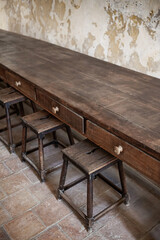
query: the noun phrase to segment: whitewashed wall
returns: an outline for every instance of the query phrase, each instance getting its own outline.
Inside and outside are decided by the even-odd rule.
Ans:
[[[125,0],[57,0],[0,0],[0,28],[30,36],[57,44],[110,62],[160,78],[160,0],[131,0],[133,1]]]

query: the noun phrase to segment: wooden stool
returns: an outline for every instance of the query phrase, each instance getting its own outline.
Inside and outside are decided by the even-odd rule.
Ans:
[[[64,158],[63,164],[58,191],[58,199],[62,198],[82,217],[86,222],[89,231],[91,229],[93,222],[99,218],[114,207],[118,205],[123,202],[126,204],[128,203],[128,195],[127,193],[124,172],[122,162],[118,159],[88,140],[83,141],[78,143],[74,145],[62,150],[63,154],[63,160]],[[121,194],[121,198],[113,204],[106,208],[102,211],[94,216],[93,215],[93,181],[98,174],[105,169],[116,164],[118,164],[119,175],[122,188],[121,189],[115,185],[105,177],[101,178]],[[64,192],[68,189],[79,183],[85,179],[87,179],[87,215],[84,214],[69,198]],[[65,186],[66,173],[67,174],[68,161],[69,161],[82,171],[86,175],[72,182]]]
[[[20,111],[20,115],[22,116],[24,115],[24,111],[23,107],[22,102],[26,100],[26,98],[21,94],[12,88],[10,86],[9,88],[5,88],[0,90],[0,104],[3,108],[4,106],[5,112],[6,114],[0,117],[0,119],[3,119],[5,116],[7,123],[7,128],[5,128],[1,129],[1,132],[7,130],[8,130],[8,142],[5,140],[0,136],[0,140],[6,145],[8,146],[11,153],[12,153],[15,151],[15,147],[19,144],[15,144],[13,143],[12,128],[17,126],[21,124],[19,123],[11,126],[11,122],[10,115],[16,112],[17,113],[19,113],[19,111],[16,104],[19,104]],[[13,109],[13,105],[15,109],[11,114],[9,110],[11,106],[12,106]]]
[[[23,129],[22,138],[22,161],[26,160],[26,161],[30,163],[39,174],[42,182],[45,180],[45,174],[54,170],[58,167],[56,165],[53,169],[45,169],[44,166],[44,150],[43,148],[49,145],[54,143],[56,148],[58,146],[59,142],[57,141],[56,134],[56,130],[64,128],[66,128],[66,129],[70,143],[70,144],[74,144],[74,141],[71,132],[70,127],[63,123],[59,120],[47,112],[43,110],[26,116],[22,118]],[[27,131],[27,127],[28,127],[37,135],[38,139],[38,147],[29,151],[26,152],[26,145]],[[32,152],[37,151],[35,150],[39,150],[39,169],[34,163],[27,155]],[[48,134],[49,133],[53,133],[53,141],[43,146],[43,140],[46,134]],[[59,167],[61,167],[62,163],[61,165]]]

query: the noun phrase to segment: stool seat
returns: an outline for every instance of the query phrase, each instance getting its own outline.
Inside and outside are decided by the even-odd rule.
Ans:
[[[53,131],[53,129],[56,130],[59,128],[61,128],[66,125],[59,120],[47,112],[43,110],[41,111],[27,115],[23,117],[22,116],[22,121],[29,127],[37,134],[45,134]]]
[[[87,174],[90,174],[97,171],[101,170],[110,164],[115,163],[117,162],[117,158],[102,149],[93,143],[88,140],[85,140],[76,144],[66,148],[62,150],[63,154],[65,154],[70,160],[70,161]]]
[[[5,104],[10,104],[8,105],[20,102],[25,101],[26,97],[21,94],[14,89],[10,87],[8,88],[2,89],[0,92],[0,103],[4,105]]]

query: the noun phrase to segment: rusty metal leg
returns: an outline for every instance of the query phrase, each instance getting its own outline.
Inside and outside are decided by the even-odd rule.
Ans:
[[[15,144],[14,146],[13,141],[12,130],[10,117],[9,110],[9,106],[7,105],[5,105],[6,117],[7,124],[8,134],[8,143],[10,152],[13,153],[15,152]]]
[[[27,126],[25,125],[23,125],[22,134],[22,148],[21,157],[21,161],[24,161],[23,155],[27,154],[26,153],[26,147],[27,133]]]
[[[127,188],[126,183],[125,175],[122,161],[119,160],[118,163],[118,168],[120,180],[122,189],[122,196],[126,198],[125,199],[124,203],[127,205],[129,205],[129,196],[127,192]]]
[[[44,156],[43,141],[43,137],[42,136],[38,136],[38,140],[39,152],[39,159],[40,169],[40,173],[41,181],[44,182],[45,181],[45,177],[44,162]]]
[[[57,149],[58,145],[58,144],[56,132],[55,130],[53,133],[53,138],[55,142],[54,144]]]
[[[91,230],[93,223],[93,178],[92,174],[88,176],[87,181],[87,216],[88,224],[87,228],[88,226],[88,231]]]
[[[66,125],[66,129],[68,136],[70,144],[73,145],[74,143],[73,134],[72,136],[71,128],[70,127]]]
[[[67,172],[68,164],[68,160],[66,156],[64,154],[63,157],[63,166],[62,167],[60,180],[59,185],[57,197],[59,200],[61,198],[60,193],[60,191],[64,192],[64,188]]]
[[[20,112],[20,116],[23,117],[24,116],[24,112],[23,103],[21,101],[19,104]]]

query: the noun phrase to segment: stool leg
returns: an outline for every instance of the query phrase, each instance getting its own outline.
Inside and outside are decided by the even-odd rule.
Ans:
[[[58,144],[56,132],[55,130],[53,133],[53,138],[55,141],[54,146],[55,144],[56,149],[58,146]]]
[[[22,134],[22,148],[21,157],[21,161],[24,161],[23,155],[27,154],[26,153],[26,147],[27,133],[27,126],[25,125],[23,125]]]
[[[120,180],[122,188],[123,193],[122,194],[123,197],[125,197],[125,200],[124,202],[127,206],[129,203],[129,196],[127,192],[126,182],[125,177],[123,165],[122,161],[119,160],[118,163],[118,167]]]
[[[70,144],[71,145],[75,144],[74,143],[74,141],[70,127],[66,125],[66,129],[68,136]]]
[[[23,117],[24,116],[24,112],[23,103],[21,101],[19,104],[20,112],[20,116]]]
[[[91,230],[93,223],[93,178],[92,174],[88,176],[87,181],[87,212],[88,226],[88,230]]]
[[[14,153],[15,149],[15,147],[13,143],[13,139],[12,132],[11,123],[9,111],[9,106],[7,105],[5,106],[6,116],[7,125],[8,133],[9,147],[11,153]]]
[[[34,113],[37,112],[37,108],[34,102],[32,100],[31,102],[31,106]]]
[[[38,138],[39,153],[39,159],[40,169],[40,173],[41,181],[44,182],[45,181],[45,177],[44,162],[44,154],[43,143],[43,139],[40,135]]]
[[[63,166],[62,167],[60,180],[59,185],[57,197],[59,200],[61,198],[60,193],[60,191],[63,191],[64,193],[64,188],[67,172],[68,164],[68,160],[63,154]]]

